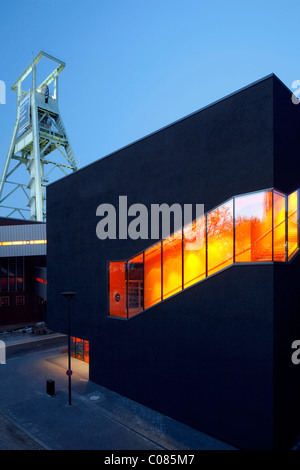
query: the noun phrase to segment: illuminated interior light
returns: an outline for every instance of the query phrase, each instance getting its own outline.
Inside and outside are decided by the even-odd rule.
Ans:
[[[8,241],[0,242],[0,246],[12,246],[27,245],[46,244],[47,242],[47,240],[16,240],[14,241]]]

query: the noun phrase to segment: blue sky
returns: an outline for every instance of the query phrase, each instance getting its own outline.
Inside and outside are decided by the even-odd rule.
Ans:
[[[280,1],[218,1],[210,2],[198,0],[52,0],[0,1],[0,80],[5,81],[7,88],[6,105],[0,105],[0,174],[3,167],[15,120],[15,93],[9,88],[41,49],[66,61],[66,67],[60,77],[60,108],[78,164],[82,167],[223,97],[273,72],[291,89],[293,80],[300,80],[299,37],[299,16],[296,5]]]

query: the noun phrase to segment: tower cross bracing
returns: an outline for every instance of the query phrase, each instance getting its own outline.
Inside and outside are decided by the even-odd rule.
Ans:
[[[64,62],[46,53],[41,51],[21,75],[11,88],[17,94],[17,114],[11,139],[0,182],[0,207],[8,212],[8,218],[14,214],[37,221],[44,221],[46,217],[46,201],[45,188],[54,169],[60,169],[64,175],[77,170],[77,163],[58,107],[58,82],[59,76],[65,66]],[[40,60],[44,57],[55,63],[55,68],[46,79],[39,84],[37,82],[37,70]],[[25,195],[27,207],[9,205],[9,201],[19,188]],[[18,168],[25,168],[29,174],[28,184],[19,180],[15,181],[13,176]],[[23,82],[31,73],[31,88],[26,91],[22,89]],[[53,158],[53,151],[59,151],[61,159]],[[49,90],[50,85],[53,89],[53,95]]]

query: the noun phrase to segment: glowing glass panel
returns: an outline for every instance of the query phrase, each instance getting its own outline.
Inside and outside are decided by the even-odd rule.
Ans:
[[[83,361],[87,363],[89,363],[89,341],[74,337],[70,337],[71,355],[71,356],[75,358]]]
[[[290,258],[298,248],[298,190],[288,196],[288,258]]]
[[[128,315],[131,316],[136,314],[143,310],[143,283],[144,273],[143,258],[143,254],[141,254],[128,261],[127,266],[128,274],[127,272],[128,300]]]
[[[235,262],[241,262],[272,261],[272,191],[263,191],[250,195],[241,196],[235,198]]]
[[[208,276],[226,267],[233,263],[233,199],[231,201],[219,207],[211,212],[207,214],[207,250]]]
[[[155,245],[144,252],[144,308],[148,308],[154,305],[162,300],[161,273],[161,241]]]
[[[110,315],[114,316],[127,318],[126,299],[126,268],[125,270],[126,262],[109,262],[109,297]]]
[[[286,227],[286,197],[283,195],[274,191],[273,196],[273,260],[278,261],[285,262],[285,249]]]
[[[204,217],[183,228],[184,230],[184,288],[185,288],[203,279],[206,275],[206,239],[205,241],[206,233],[206,218]]]
[[[180,230],[171,236],[167,239],[163,240],[163,297],[164,299],[182,290],[182,231]]]

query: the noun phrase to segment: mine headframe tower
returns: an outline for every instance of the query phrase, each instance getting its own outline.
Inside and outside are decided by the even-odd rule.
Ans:
[[[9,148],[6,158],[0,182],[0,207],[9,210],[8,218],[16,213],[25,219],[24,212],[30,213],[30,220],[46,221],[46,197],[45,190],[49,175],[57,167],[66,175],[77,170],[77,165],[58,106],[58,78],[65,66],[64,62],[44,52],[40,52],[18,79],[12,87],[17,95],[17,115]],[[42,83],[37,84],[37,69],[42,56],[56,63],[56,67]],[[7,201],[19,187],[26,195],[27,208],[8,206]],[[29,172],[29,180],[27,184],[20,181],[12,181],[11,177],[18,168],[23,166]],[[22,83],[31,72],[32,76],[32,84],[29,91],[22,90]],[[54,158],[49,159],[49,155],[57,149],[60,153],[60,159],[63,163]],[[50,84],[54,94],[50,95],[49,88]],[[4,196],[4,187],[7,192]]]

